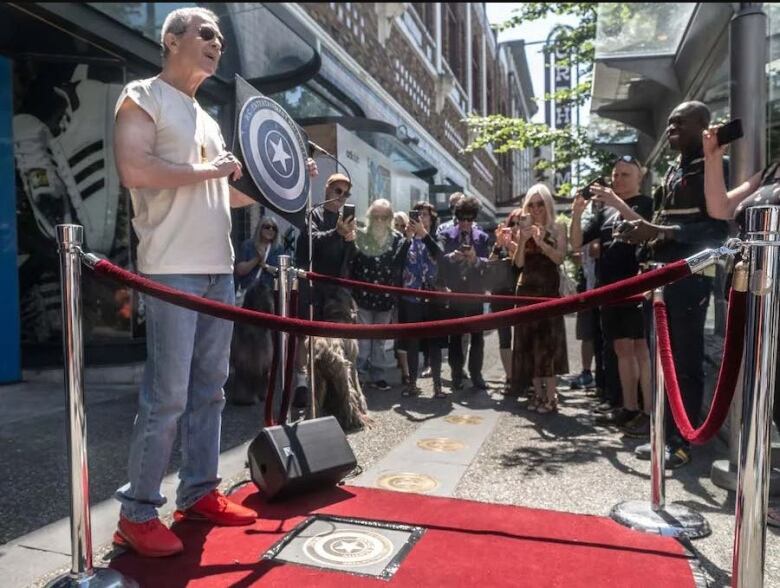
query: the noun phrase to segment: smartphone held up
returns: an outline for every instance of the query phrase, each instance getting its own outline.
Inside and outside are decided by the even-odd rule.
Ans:
[[[355,204],[344,204],[342,211],[342,218],[345,223],[349,222],[355,218]]]
[[[719,147],[720,146],[726,145],[744,136],[741,119],[734,119],[718,127],[716,131],[716,136]]]

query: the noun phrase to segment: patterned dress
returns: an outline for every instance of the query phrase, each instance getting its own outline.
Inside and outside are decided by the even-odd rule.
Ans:
[[[514,329],[512,376],[512,393],[520,395],[532,384],[533,378],[549,377],[568,372],[568,364],[564,317],[560,316],[553,318],[543,318],[535,322],[516,325]],[[516,289],[516,295],[529,296],[559,297],[560,278],[558,266],[540,250],[533,239],[529,239],[525,246],[525,260]],[[548,231],[543,240],[551,246],[556,245],[553,237]]]

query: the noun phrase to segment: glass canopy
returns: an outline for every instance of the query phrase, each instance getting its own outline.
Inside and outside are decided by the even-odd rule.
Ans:
[[[281,4],[247,3],[172,3],[136,2],[114,3],[90,2],[89,5],[155,42],[159,43],[161,29],[167,15],[177,8],[201,6],[217,13],[226,41],[227,49],[216,75],[226,81],[232,81],[234,74],[238,73],[258,87],[267,91],[277,91],[296,86],[316,73],[320,65],[319,56],[314,48],[315,40],[305,38],[305,33],[295,29],[286,15],[287,9]]]
[[[643,57],[672,55],[676,53],[697,3],[599,3],[597,16],[596,59],[623,57]]]

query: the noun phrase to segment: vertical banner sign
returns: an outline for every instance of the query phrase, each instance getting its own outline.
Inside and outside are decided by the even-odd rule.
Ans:
[[[556,92],[571,88],[571,68],[568,62],[564,61],[565,65],[561,65],[561,58],[565,58],[568,56],[560,52],[556,46],[554,53],[554,61],[552,69],[554,73],[554,88]],[[554,112],[555,129],[561,129],[572,124],[572,109],[570,103],[559,104],[556,100]],[[572,178],[571,170],[571,166],[566,167],[556,167],[554,182],[554,186],[556,190],[564,183],[570,183]]]

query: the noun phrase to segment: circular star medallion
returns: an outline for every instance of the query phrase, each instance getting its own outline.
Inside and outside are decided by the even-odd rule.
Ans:
[[[423,439],[417,442],[418,447],[427,450],[437,452],[454,452],[464,448],[465,446],[463,443],[454,439],[446,438],[430,438],[426,439]]]
[[[438,481],[432,477],[424,474],[412,473],[395,473],[383,475],[377,482],[377,485],[382,488],[401,492],[416,493],[427,493],[433,490],[439,486]]]
[[[474,425],[482,423],[483,417],[471,415],[452,415],[445,417],[445,421],[446,421],[452,424],[465,425]]]
[[[378,533],[366,530],[343,529],[309,538],[304,544],[303,549],[304,554],[312,560],[320,564],[331,566],[354,567],[365,566],[380,562],[393,554],[393,544],[385,537]]]
[[[306,147],[304,139],[298,127],[282,107],[272,100],[263,96],[254,96],[245,102],[240,112],[238,128],[239,140],[246,168],[257,187],[271,204],[285,212],[297,212],[305,206],[309,188],[309,177],[306,167]]]

